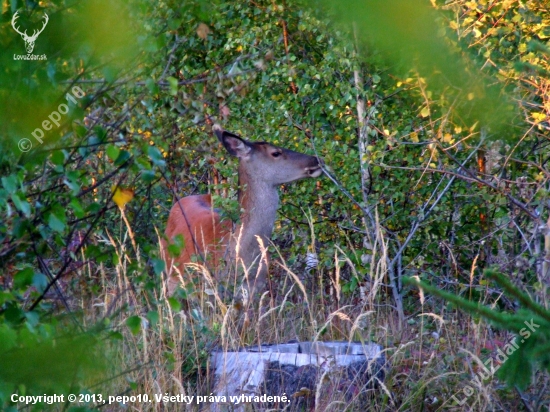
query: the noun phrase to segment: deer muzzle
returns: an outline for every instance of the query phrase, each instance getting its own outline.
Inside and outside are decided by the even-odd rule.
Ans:
[[[309,176],[314,178],[319,177],[322,173],[322,165],[324,165],[324,163],[321,158],[317,158],[317,165],[309,167],[306,168],[306,172]]]

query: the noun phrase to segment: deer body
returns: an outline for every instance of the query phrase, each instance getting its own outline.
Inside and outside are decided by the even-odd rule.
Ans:
[[[272,234],[279,202],[278,185],[309,177],[318,177],[322,173],[321,164],[318,158],[271,145],[265,142],[249,142],[234,134],[224,131],[216,124],[213,129],[217,137],[230,154],[239,158],[238,172],[240,185],[239,202],[242,212],[239,224],[233,234],[231,221],[221,219],[219,213],[213,208],[210,195],[196,195],[182,198],[171,209],[165,234],[169,242],[177,235],[182,235],[184,239],[184,249],[179,256],[172,258],[165,252],[167,267],[173,269],[169,277],[168,291],[171,296],[180,283],[179,274],[183,274],[185,266],[192,262],[192,255],[199,256],[194,260],[198,263],[205,263],[219,278],[240,267],[248,281],[243,285],[248,291],[261,290],[265,287],[269,263],[263,258],[258,238],[267,246]],[[224,261],[229,262],[223,274],[221,268]]]

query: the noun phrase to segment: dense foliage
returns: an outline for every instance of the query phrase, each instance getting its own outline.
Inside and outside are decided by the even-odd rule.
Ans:
[[[117,348],[181,309],[178,299],[163,307],[162,280],[164,265],[157,248],[171,203],[183,195],[210,192],[228,218],[238,217],[236,165],[210,133],[214,121],[250,140],[264,140],[298,151],[318,154],[326,163],[327,177],[282,187],[282,203],[273,241],[283,259],[319,296],[331,292],[325,314],[350,305],[360,307],[371,289],[370,303],[389,304],[401,331],[418,311],[416,288],[403,285],[403,278],[414,275],[446,292],[514,314],[519,307],[515,294],[501,296],[501,286],[488,282],[482,269],[496,266],[522,294],[548,311],[550,244],[548,138],[550,127],[550,9],[541,1],[482,0],[366,2],[316,4],[298,0],[237,2],[165,1],[26,2],[19,0],[2,2],[0,82],[0,359],[23,368],[20,375],[0,368],[0,404],[8,404],[10,393],[85,389],[108,357],[118,357]],[[175,363],[181,349],[179,341],[162,338],[163,368],[199,370],[222,321],[208,325],[196,306],[189,311],[200,333],[185,324],[183,335],[201,342],[192,362]],[[49,23],[37,39],[34,53],[47,55],[44,61],[17,60],[14,55],[24,54],[24,42],[10,24],[16,10],[21,15],[18,24],[29,31],[41,25],[43,13],[49,14]],[[78,369],[60,368],[56,384],[25,378],[39,364],[50,367],[38,356],[43,348],[58,347],[53,357]],[[305,273],[305,254],[317,252],[320,263],[316,270]],[[73,347],[74,358],[63,358],[61,341]],[[277,265],[271,275],[276,284],[285,276]],[[36,354],[36,362],[20,363],[26,353]],[[540,337],[537,350],[548,345],[547,334]],[[524,373],[520,384],[526,386],[533,376]],[[452,310],[437,300],[441,313]],[[324,330],[311,326],[316,337]],[[151,361],[145,354],[140,365]]]

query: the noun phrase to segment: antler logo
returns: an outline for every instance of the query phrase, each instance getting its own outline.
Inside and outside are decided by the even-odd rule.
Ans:
[[[39,34],[43,31],[47,24],[49,20],[49,18],[47,14],[44,15],[44,22],[42,28],[39,30],[34,30],[31,36],[27,35],[27,31],[21,32],[16,26],[16,21],[19,16],[17,11],[13,16],[11,23],[14,29],[17,33],[21,35],[25,43],[25,47],[29,55],[34,50],[35,42]]]

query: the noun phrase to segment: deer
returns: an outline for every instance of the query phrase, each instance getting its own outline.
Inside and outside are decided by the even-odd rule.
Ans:
[[[13,16],[11,22],[12,26],[17,33],[21,35],[25,43],[25,47],[28,54],[32,53],[35,45],[35,42],[38,36],[45,28],[49,20],[48,14],[44,14],[44,20],[42,28],[39,30],[34,30],[31,36],[27,35],[27,31],[21,32],[16,26],[16,21],[19,16],[17,11]]]
[[[181,198],[171,207],[164,236],[170,243],[180,234],[183,238],[183,248],[178,256],[169,256],[166,241],[162,245],[168,276],[167,295],[172,296],[181,282],[180,275],[183,275],[186,267],[193,266],[193,261],[207,264],[210,270],[214,272],[214,278],[219,281],[230,276],[230,271],[240,267],[245,279],[240,287],[245,300],[257,291],[263,291],[267,281],[269,258],[265,248],[270,240],[273,232],[279,201],[279,185],[307,178],[318,178],[323,172],[322,161],[317,157],[297,152],[262,141],[248,141],[233,133],[223,130],[220,125],[214,123],[212,130],[227,152],[238,159],[238,175],[239,185],[238,200],[241,210],[239,224],[234,226],[231,220],[222,219],[219,211],[213,208],[211,194],[192,195]]]

